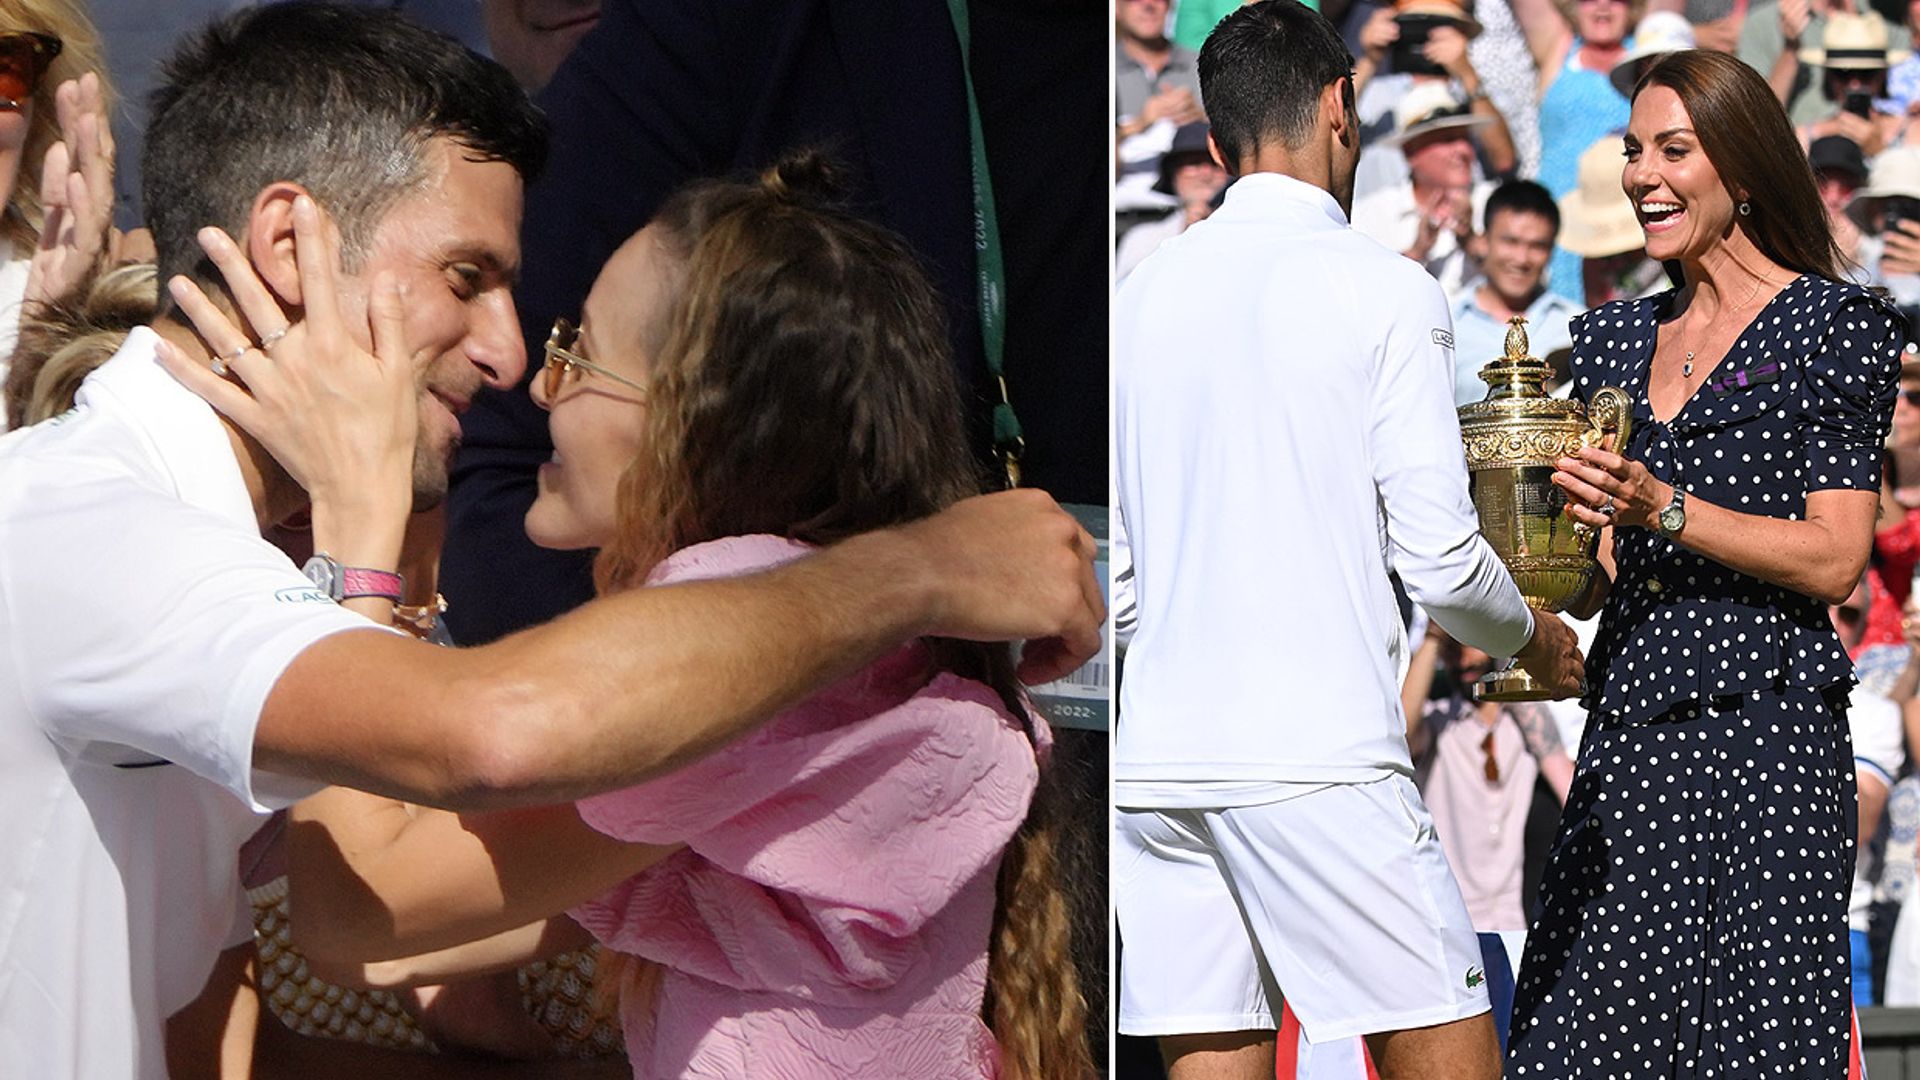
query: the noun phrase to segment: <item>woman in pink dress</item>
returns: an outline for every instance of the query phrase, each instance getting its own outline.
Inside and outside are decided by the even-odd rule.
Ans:
[[[294,938],[326,973],[387,986],[513,966],[572,943],[583,927],[619,958],[603,963],[598,985],[617,1001],[635,1077],[1072,1078],[1093,1074],[1043,800],[1034,802],[1049,737],[1020,692],[1005,648],[930,638],[902,648],[789,709],[754,733],[637,787],[548,809],[468,816],[429,811],[334,788],[299,807],[291,831]],[[979,490],[937,298],[899,238],[828,206],[831,179],[817,158],[795,157],[753,183],[701,183],[676,196],[608,261],[587,299],[579,329],[557,322],[532,394],[550,412],[555,458],[542,468],[527,531],[543,546],[598,549],[603,592],[755,573],[861,531],[916,520]],[[551,657],[591,683],[598,662],[592,654]],[[604,641],[605,650],[674,648],[673,640]]]

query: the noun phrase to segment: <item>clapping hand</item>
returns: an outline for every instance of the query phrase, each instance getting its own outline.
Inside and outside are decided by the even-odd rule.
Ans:
[[[41,165],[40,196],[44,210],[39,245],[31,260],[25,297],[30,302],[43,304],[69,299],[85,287],[111,255],[114,239],[111,221],[114,202],[114,146],[99,78],[91,71],[79,79],[63,82],[54,93],[62,139],[49,147]]]

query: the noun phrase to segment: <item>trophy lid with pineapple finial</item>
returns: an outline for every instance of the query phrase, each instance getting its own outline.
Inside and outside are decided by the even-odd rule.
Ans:
[[[1478,377],[1489,385],[1488,401],[1517,397],[1545,397],[1544,384],[1553,371],[1544,360],[1530,355],[1530,343],[1526,329],[1527,319],[1523,314],[1510,317],[1504,343],[1504,355],[1483,366]]]

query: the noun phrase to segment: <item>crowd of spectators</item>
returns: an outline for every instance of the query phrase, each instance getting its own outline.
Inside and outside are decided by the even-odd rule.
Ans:
[[[1510,318],[1525,316],[1533,353],[1555,366],[1557,392],[1564,395],[1570,318],[1610,300],[1654,295],[1677,285],[1646,253],[1636,209],[1622,188],[1623,140],[1635,79],[1664,53],[1697,48],[1733,53],[1765,77],[1799,133],[1834,235],[1857,282],[1886,290],[1916,326],[1920,319],[1920,3],[1811,0],[1304,0],[1340,29],[1352,52],[1363,148],[1350,210],[1351,226],[1423,265],[1446,291],[1452,308],[1458,404],[1484,397],[1478,369],[1500,355]],[[1920,361],[1910,344],[1902,397],[1886,450],[1885,487],[1871,570],[1853,597],[1831,611],[1861,677],[1850,712],[1860,794],[1860,862],[1852,904],[1856,1004],[1920,1004],[1920,905],[1901,906],[1916,890],[1915,846],[1920,836],[1920,612],[1911,598],[1920,533]],[[1583,718],[1574,703],[1554,705],[1551,739],[1528,708],[1471,707],[1460,688],[1485,662],[1436,631],[1415,653],[1405,701],[1413,756],[1464,888],[1537,876],[1565,785],[1555,780],[1563,755],[1577,753]],[[1193,58],[1220,5],[1118,0],[1120,184],[1162,174],[1154,153],[1199,143],[1205,103],[1193,95]],[[1154,205],[1117,195],[1118,277],[1208,211],[1170,198]],[[1504,895],[1474,908],[1482,931],[1524,929],[1524,912]],[[1463,803],[1461,773],[1480,773],[1483,801]],[[1535,821],[1523,846],[1518,836],[1531,798]],[[1232,197],[1227,177],[1212,205]]]

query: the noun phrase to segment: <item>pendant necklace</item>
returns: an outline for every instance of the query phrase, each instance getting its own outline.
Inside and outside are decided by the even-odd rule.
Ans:
[[[1685,356],[1682,368],[1683,378],[1690,378],[1693,372],[1693,367],[1696,351],[1685,347],[1687,335],[1682,334],[1682,345]],[[1737,308],[1733,309],[1735,313],[1744,308],[1754,297],[1765,278],[1763,277],[1756,280],[1749,292]]]

